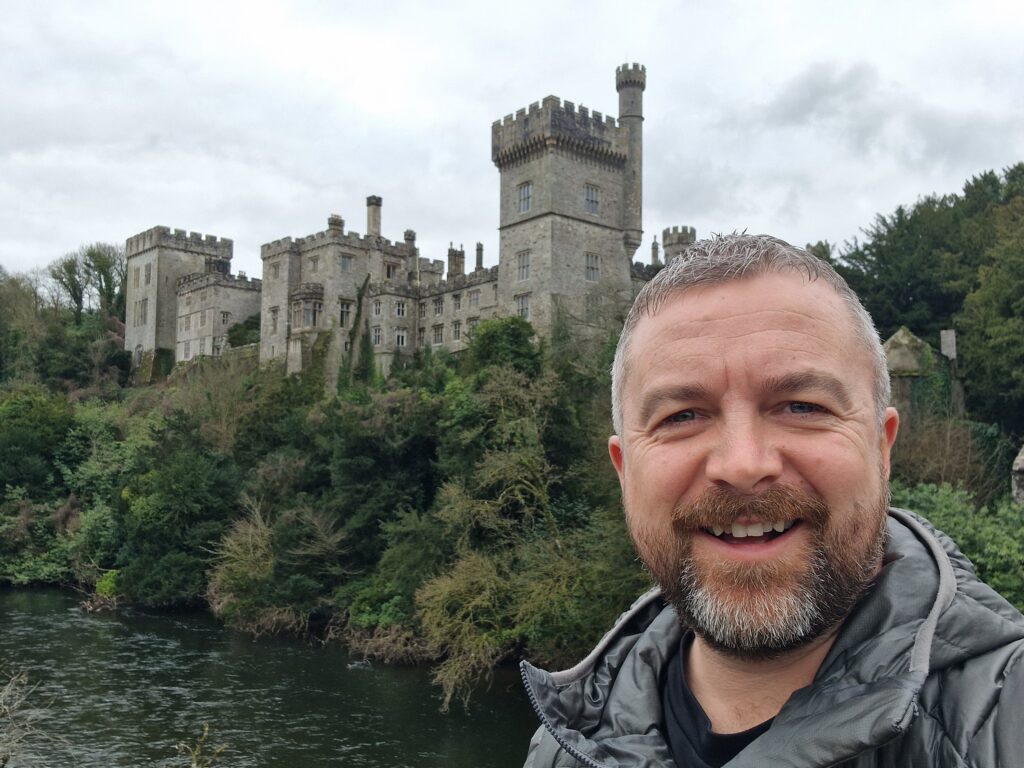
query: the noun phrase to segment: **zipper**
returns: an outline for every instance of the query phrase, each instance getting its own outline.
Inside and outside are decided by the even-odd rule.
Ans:
[[[592,758],[565,741],[557,732],[555,727],[543,711],[540,705],[533,688],[528,678],[525,663],[520,663],[520,675],[531,705],[545,728],[565,752],[588,768],[607,768],[607,766],[597,762]]]

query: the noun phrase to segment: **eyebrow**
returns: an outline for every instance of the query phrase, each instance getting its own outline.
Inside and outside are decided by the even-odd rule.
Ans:
[[[639,416],[641,424],[646,424],[653,414],[666,403],[677,403],[683,401],[700,401],[708,399],[708,392],[706,388],[698,384],[692,385],[676,385],[655,389],[645,394],[640,403]]]
[[[803,371],[765,379],[761,386],[762,394],[781,394],[794,393],[811,390],[823,391],[832,396],[844,410],[849,410],[852,405],[852,399],[845,385],[837,378],[829,374],[812,371]]]

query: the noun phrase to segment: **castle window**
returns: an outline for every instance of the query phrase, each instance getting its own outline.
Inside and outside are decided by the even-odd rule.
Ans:
[[[205,327],[207,318],[207,310],[203,310],[199,313],[200,319],[200,324],[199,322],[200,327]]]
[[[387,263],[385,266],[385,277],[390,280],[397,279],[398,273],[398,264]]]
[[[200,342],[199,355],[205,355],[206,351],[206,336],[200,338]]]
[[[320,320],[323,308],[322,302],[315,301],[306,303],[311,304],[311,325],[315,327],[320,325]]]
[[[530,211],[531,207],[532,191],[532,182],[526,182],[518,186],[518,198],[519,212],[524,213]]]
[[[135,267],[133,271],[133,287],[138,288],[140,284],[140,267]]]
[[[462,298],[461,293],[453,294],[452,301],[453,299],[453,310],[457,311],[461,310]]]
[[[525,251],[517,254],[517,281],[522,281],[529,278],[530,266],[530,251]]]
[[[229,322],[230,318],[230,313],[222,311],[221,314],[221,324],[226,326]]]
[[[375,326],[372,330],[372,342],[374,346],[379,346],[382,341],[382,328],[379,326]]]
[[[144,285],[151,285],[152,271],[152,264],[146,264],[144,268]]]
[[[190,341],[185,341],[183,347],[183,357],[186,361],[190,358],[191,352],[190,346]]]
[[[309,259],[309,271],[312,273],[317,273],[319,264],[319,256],[310,256]]]
[[[191,326],[191,315],[186,315],[184,318],[184,330],[186,331],[190,330]]]
[[[219,356],[221,352],[223,343],[223,337],[213,337],[211,347],[211,354],[214,356]]]
[[[421,326],[418,330],[418,346],[422,348],[425,344],[425,328]]]
[[[373,304],[373,315],[378,317],[382,315],[382,300],[375,300]]]
[[[280,273],[280,263],[273,263],[271,266],[271,275],[272,279],[279,279]]]
[[[339,267],[342,272],[348,272],[352,271],[353,265],[353,256],[348,254],[342,254],[339,259]]]
[[[433,298],[433,307],[435,316],[439,316],[443,314],[444,306],[444,300],[442,295],[442,297]]]
[[[342,301],[339,306],[340,308],[339,323],[342,328],[347,328],[349,325],[352,308],[352,303]]]
[[[475,329],[479,323],[480,319],[479,317],[475,317],[467,319],[467,326],[468,334],[472,334]]]
[[[279,307],[271,307],[270,310],[271,326],[270,333],[275,335],[278,331]]]
[[[426,302],[420,302],[419,307],[419,318],[426,318]]]
[[[297,301],[292,303],[292,317],[291,324],[293,328],[298,328],[302,327],[303,315],[303,306],[301,301]]]
[[[406,344],[406,338],[407,332],[405,328],[398,328],[396,331],[395,343],[397,347],[404,347]]]
[[[406,301],[398,301],[395,308],[397,317],[406,317]]]
[[[585,280],[592,282],[597,282],[600,278],[600,257],[598,254],[588,253],[585,256]]]
[[[514,297],[515,301],[517,315],[525,320],[529,320],[530,315],[529,308],[529,304],[530,294],[519,294]]]
[[[452,323],[452,339],[455,341],[459,341],[461,338],[461,321],[457,320]]]
[[[585,212],[595,214],[599,212],[599,187],[588,184],[584,186],[584,208]]]
[[[439,344],[443,342],[443,325],[433,325],[433,344]]]
[[[473,290],[469,292],[469,305],[471,308],[479,306],[480,300],[480,290]]]

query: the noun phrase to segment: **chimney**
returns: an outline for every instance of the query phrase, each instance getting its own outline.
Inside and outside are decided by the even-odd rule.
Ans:
[[[476,257],[475,270],[483,270],[483,244],[480,242],[476,242]]]
[[[380,236],[381,232],[381,216],[382,198],[378,196],[372,195],[367,197],[367,236]]]
[[[463,275],[465,271],[465,257],[464,250],[461,245],[459,249],[455,249],[450,242],[448,253],[448,264],[447,277],[450,279],[458,275]]]

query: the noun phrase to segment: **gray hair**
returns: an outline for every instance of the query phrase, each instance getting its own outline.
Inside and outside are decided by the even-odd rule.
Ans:
[[[642,287],[628,313],[618,343],[612,368],[612,402],[614,430],[622,435],[623,420],[622,390],[627,371],[627,361],[632,334],[642,317],[655,315],[670,298],[695,287],[718,284],[766,274],[796,273],[805,275],[809,281],[821,279],[833,287],[847,307],[854,322],[854,333],[872,358],[875,410],[880,425],[890,399],[891,387],[885,354],[872,319],[846,281],[826,262],[800,248],[768,235],[733,234],[719,235],[694,243]]]

